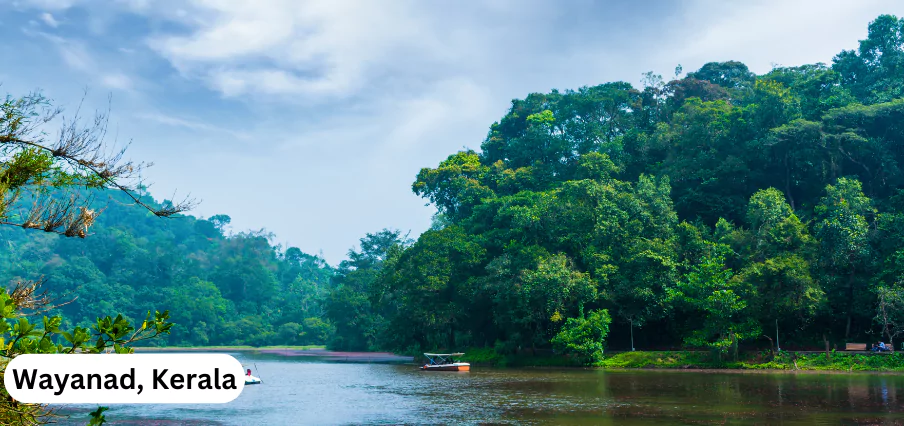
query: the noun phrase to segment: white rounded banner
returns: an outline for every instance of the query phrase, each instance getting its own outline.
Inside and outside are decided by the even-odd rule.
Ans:
[[[225,354],[28,354],[15,357],[5,368],[4,383],[9,394],[18,401],[26,403],[59,404],[98,404],[177,403],[181,404],[200,403],[227,403],[237,398],[244,388],[244,372],[241,363],[232,356]]]

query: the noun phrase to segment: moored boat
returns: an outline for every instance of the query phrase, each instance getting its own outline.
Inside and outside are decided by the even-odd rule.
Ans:
[[[428,363],[419,368],[425,371],[470,371],[470,363],[462,362],[458,359],[465,353],[438,354],[430,353],[423,353],[428,360]]]

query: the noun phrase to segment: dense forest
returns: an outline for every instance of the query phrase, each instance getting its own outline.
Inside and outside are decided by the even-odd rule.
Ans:
[[[174,326],[169,336],[162,336],[145,344],[196,345],[298,345],[325,344],[332,332],[322,318],[322,302],[328,294],[333,269],[321,258],[303,253],[297,248],[284,248],[270,244],[271,236],[263,232],[227,233],[230,217],[221,214],[202,220],[186,215],[163,219],[144,209],[137,208],[119,191],[99,190],[94,197],[105,209],[93,225],[90,235],[83,239],[0,226],[0,271],[5,282],[43,278],[46,287],[60,303],[70,302],[59,309],[65,320],[86,328],[95,322],[99,313],[121,313],[128,319],[140,323],[148,311],[169,309]],[[144,200],[150,205],[157,204],[146,195]]]
[[[113,192],[97,192],[110,200],[88,239],[76,240],[14,228],[0,229],[0,276],[5,282],[44,276],[53,292],[76,299],[61,308],[65,318],[90,324],[97,312],[121,312],[135,320],[154,308],[169,310],[175,328],[157,344],[200,345],[247,345],[329,344],[333,349],[410,351],[486,347],[505,353],[550,347],[594,358],[605,348],[710,347],[724,352],[746,346],[795,348],[900,337],[904,332],[904,20],[886,14],[874,20],[857,50],[840,52],[831,63],[777,68],[758,76],[740,62],[713,62],[685,75],[679,67],[670,81],[648,72],[641,88],[622,81],[516,99],[506,114],[491,126],[479,149],[454,153],[436,167],[421,169],[411,190],[437,207],[433,226],[413,241],[393,229],[366,235],[343,263],[333,268],[319,257],[275,245],[265,232],[227,233],[228,216],[158,218],[148,212],[121,206]]]
[[[874,20],[857,50],[840,52],[831,63],[778,68],[756,76],[742,62],[711,62],[684,76],[679,66],[671,82],[649,72],[640,88],[621,82],[528,96],[512,102],[510,110],[492,126],[479,151],[457,151],[436,167],[422,169],[411,189],[438,208],[434,227],[409,243],[395,234],[374,238],[337,281],[324,307],[336,333],[333,344],[340,348],[409,350],[442,348],[491,347],[503,352],[553,347],[594,357],[605,346],[621,348],[706,347],[727,351],[744,345],[769,348],[778,337],[783,348],[894,339],[904,328],[904,162],[904,20],[886,14]]]

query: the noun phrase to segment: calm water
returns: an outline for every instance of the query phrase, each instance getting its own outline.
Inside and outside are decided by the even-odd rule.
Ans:
[[[620,372],[567,369],[497,369],[481,368],[465,373],[420,372],[412,365],[330,363],[273,356],[234,355],[252,368],[265,384],[246,387],[238,399],[226,405],[187,406],[112,406],[107,417],[113,425],[284,425],[409,424],[585,424],[589,425],[706,424],[775,424],[779,425],[904,424],[904,376],[895,375],[754,373],[750,374],[646,371]],[[82,414],[62,424],[85,424]]]

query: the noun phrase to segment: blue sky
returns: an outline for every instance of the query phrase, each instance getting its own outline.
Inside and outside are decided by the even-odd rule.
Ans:
[[[678,63],[688,72],[710,61],[740,60],[760,74],[777,65],[830,62],[833,55],[865,38],[867,23],[883,12],[904,16],[904,3],[898,0],[622,1],[563,0],[559,2],[527,0],[446,1],[244,0],[1,0],[0,5],[0,82],[2,90],[17,96],[38,88],[65,108],[74,108],[88,88],[87,106],[103,109],[112,95],[112,129],[117,141],[132,141],[129,157],[156,163],[146,173],[155,198],[188,193],[202,200],[194,215],[229,214],[235,231],[264,228],[276,235],[276,243],[293,245],[337,264],[365,233],[390,227],[417,234],[428,228],[434,210],[409,190],[420,167],[432,167],[459,148],[478,148],[490,125],[504,114],[511,100],[532,93],[622,80],[637,83],[647,70],[671,77]]]

